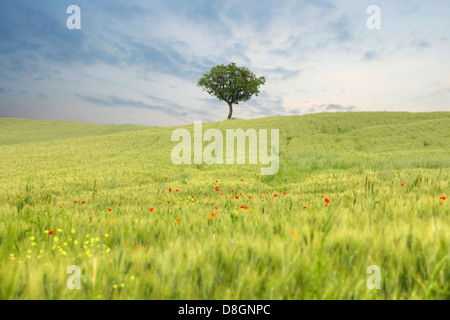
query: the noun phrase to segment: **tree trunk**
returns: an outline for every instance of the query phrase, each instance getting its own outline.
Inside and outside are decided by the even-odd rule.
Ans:
[[[232,114],[233,110],[232,105],[230,102],[227,102],[229,107],[229,113],[227,119],[231,119]]]

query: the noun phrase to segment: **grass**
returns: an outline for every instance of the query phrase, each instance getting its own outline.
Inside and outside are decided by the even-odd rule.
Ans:
[[[176,165],[171,162],[170,151],[177,143],[170,140],[173,129],[123,125],[109,126],[61,122],[0,119],[0,299],[450,299],[449,242],[450,212],[447,198],[450,187],[450,113],[368,113],[334,113],[228,121],[204,124],[202,129],[280,129],[280,170],[275,176],[260,176],[260,165]],[[68,290],[66,283],[70,275],[65,272],[71,264],[81,267],[81,290]],[[381,273],[381,289],[369,290],[367,267],[379,265]],[[193,125],[183,127],[192,131]]]

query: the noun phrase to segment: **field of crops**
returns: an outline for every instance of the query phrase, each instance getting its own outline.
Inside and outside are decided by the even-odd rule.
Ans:
[[[175,165],[171,160],[171,150],[177,143],[170,140],[174,129],[125,125],[97,125],[62,122],[0,119],[0,299],[450,299],[450,200],[450,113],[400,113],[366,112],[362,113],[335,113],[203,123],[203,129],[280,129],[280,168],[276,175],[260,175],[261,165]],[[381,289],[369,289],[367,267],[377,265],[381,273]],[[69,289],[67,267],[79,266],[81,273],[81,289]],[[194,125],[183,127],[191,131]]]

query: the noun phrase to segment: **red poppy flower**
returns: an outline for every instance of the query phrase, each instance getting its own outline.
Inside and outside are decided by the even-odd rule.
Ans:
[[[108,211],[111,212],[113,210],[110,208],[108,208]]]
[[[330,200],[327,198],[326,197],[324,201],[327,203],[330,203]]]
[[[180,218],[176,218],[176,222],[181,222],[181,219]]]
[[[138,186],[141,187],[141,185]]]
[[[304,206],[303,209],[306,209],[308,207]]]
[[[167,180],[167,177],[164,179]]]
[[[400,185],[403,186],[404,186],[404,182]]]
[[[169,192],[171,192],[173,190],[169,188]]]
[[[286,195],[286,192],[283,192],[283,195]]]
[[[217,191],[219,191],[219,187],[216,186],[215,189]]]
[[[154,208],[150,208],[149,211],[152,212],[153,212]]]
[[[77,201],[74,201],[74,203],[77,203]]]
[[[239,208],[243,208],[241,209],[246,210],[250,208],[246,206],[242,206]]]
[[[277,197],[277,193],[276,195],[275,193],[274,198]]]
[[[139,250],[139,246],[136,245],[135,248],[137,250]]]
[[[84,202],[83,200],[81,204],[85,204],[85,200]]]
[[[174,191],[179,192],[179,190],[177,189]]]
[[[216,211],[218,208],[219,207],[215,207]]]
[[[446,197],[444,196],[439,198],[441,199],[439,200],[446,200]]]
[[[53,234],[55,232],[51,230],[47,232],[49,233],[47,234]]]
[[[234,197],[237,199],[239,199],[239,196]]]
[[[217,214],[214,212],[212,212],[211,215],[211,217],[217,217]]]
[[[243,179],[240,180],[243,181]]]

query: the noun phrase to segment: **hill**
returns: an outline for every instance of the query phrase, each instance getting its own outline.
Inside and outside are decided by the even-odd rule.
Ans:
[[[46,142],[79,137],[107,135],[115,133],[136,130],[140,130],[147,127],[132,125],[100,125],[61,121],[32,120],[8,118],[0,118],[0,145],[25,143]]]
[[[171,160],[171,151],[178,142],[170,141],[174,129],[125,125],[107,126],[54,121],[38,121],[15,119],[0,119],[0,242],[0,299],[390,299],[449,299],[450,219],[448,201],[450,186],[450,112],[409,113],[366,112],[362,113],[332,113],[203,123],[203,132],[215,127],[225,133],[225,129],[280,129],[280,168],[276,175],[261,176],[261,164],[221,165],[175,165]],[[66,268],[74,263],[83,269],[82,290],[68,290]],[[367,268],[373,265],[379,266],[382,276],[380,291],[367,288]],[[193,132],[193,124],[181,127]]]

